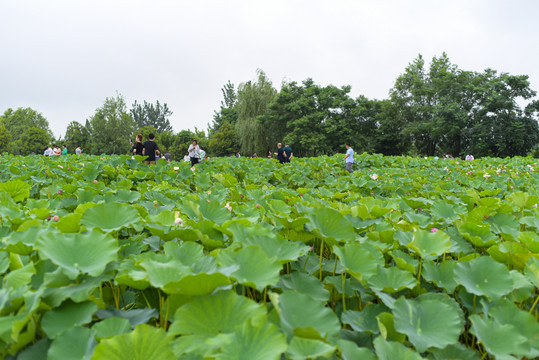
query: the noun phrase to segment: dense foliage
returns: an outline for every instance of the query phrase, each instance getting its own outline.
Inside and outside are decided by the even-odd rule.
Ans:
[[[345,171],[341,156],[298,159],[284,166],[267,159],[211,159],[190,169],[188,164],[160,162],[151,168],[128,156],[69,156],[56,158],[3,156],[0,160],[0,273],[2,277],[0,292],[0,357],[23,359],[165,360],[176,359],[280,359],[283,353],[286,359],[495,359],[537,358],[539,354],[539,240],[538,183],[534,158],[486,159],[471,162],[362,155],[352,176]]]

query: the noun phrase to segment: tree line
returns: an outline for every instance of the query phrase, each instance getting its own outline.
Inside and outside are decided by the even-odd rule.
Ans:
[[[170,152],[175,160],[182,158],[194,137],[210,156],[229,156],[239,151],[246,156],[256,153],[260,156],[275,148],[277,142],[291,143],[295,156],[329,155],[343,151],[344,142],[350,142],[356,152],[381,153],[385,155],[433,155],[451,154],[458,157],[470,152],[476,156],[507,156],[526,155],[535,148],[539,141],[539,103],[526,75],[512,75],[490,69],[479,72],[460,69],[444,53],[427,64],[421,55],[417,56],[397,78],[386,99],[370,99],[364,96],[350,97],[351,86],[318,85],[310,78],[300,82],[284,82],[278,91],[262,70],[257,70],[257,79],[241,83],[237,88],[230,81],[222,87],[223,99],[206,131],[196,129],[174,132],[169,120],[172,112],[166,104],[135,101],[129,110],[121,93],[109,98],[83,124],[73,120],[68,126],[63,138],[54,138],[45,117],[31,108],[7,109],[0,118],[0,152],[6,151],[22,155],[42,153],[44,147],[52,142],[65,144],[71,152],[79,145],[86,154],[125,154],[139,132],[146,136],[153,131],[161,149]]]

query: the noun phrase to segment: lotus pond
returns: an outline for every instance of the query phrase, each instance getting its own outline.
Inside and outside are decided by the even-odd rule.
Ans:
[[[49,360],[292,359],[531,359],[539,357],[539,249],[538,176],[533,158],[481,159],[474,162],[361,155],[354,174],[347,174],[340,156],[300,159],[284,166],[267,159],[211,159],[191,169],[186,163],[159,163],[151,168],[125,156],[43,158],[1,156],[0,161],[0,275],[0,358],[24,360]]]

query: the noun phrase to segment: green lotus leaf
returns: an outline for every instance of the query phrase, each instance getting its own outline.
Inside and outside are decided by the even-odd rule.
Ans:
[[[87,181],[91,181],[95,180],[98,176],[100,172],[96,167],[92,166],[86,166],[82,172],[82,178],[86,180]]]
[[[221,348],[221,353],[216,356],[216,360],[232,360],[241,359],[264,360],[277,360],[281,358],[281,354],[287,349],[286,337],[271,323],[261,323],[254,326],[250,321],[246,321],[233,335],[228,343]]]
[[[376,274],[369,278],[368,283],[370,287],[376,291],[383,291],[389,293],[394,293],[407,288],[410,289],[414,288],[418,283],[417,279],[413,277],[413,276],[410,272],[401,270],[395,267],[386,268],[381,266],[379,266]]]
[[[61,306],[46,313],[43,317],[41,323],[42,328],[49,338],[53,339],[66,330],[76,326],[87,324],[92,321],[92,316],[97,310],[97,305],[93,302],[89,301],[81,303],[74,303],[70,301],[66,301]]]
[[[66,282],[57,283],[53,280],[47,283],[47,287],[43,295],[43,299],[50,305],[53,307],[57,307],[66,299],[71,299],[75,302],[82,302],[87,300],[92,292],[96,290],[102,282],[112,280],[112,274],[104,274],[97,277],[82,277],[78,283],[74,283],[70,281]]]
[[[183,277],[179,281],[168,284],[167,287],[166,292],[171,294],[196,295],[204,295],[213,293],[214,290],[222,286],[228,285],[232,282],[227,275],[217,272],[208,274],[208,273],[189,274]]]
[[[331,208],[320,208],[322,209],[317,209],[311,214],[307,216],[310,220],[306,225],[309,230],[314,232],[319,236],[323,238],[332,245],[337,241],[355,240],[356,234],[350,222],[338,211]]]
[[[468,222],[460,226],[459,230],[462,237],[471,242],[474,246],[479,247],[487,247],[492,245],[496,243],[497,238],[490,230],[489,224],[482,225],[478,225],[470,222]]]
[[[276,284],[279,280],[279,274],[282,267],[279,261],[275,257],[270,258],[259,246],[247,246],[236,252],[229,250],[219,252],[217,256],[217,261],[224,266],[240,266],[237,270],[231,273],[231,276],[237,279],[240,284],[254,287],[261,291],[267,286]]]
[[[532,284],[533,284],[537,287],[539,287],[539,258],[531,258],[527,261],[526,265],[525,274]]]
[[[379,304],[369,304],[364,307],[362,311],[347,310],[342,312],[341,320],[343,324],[347,324],[351,326],[353,330],[360,332],[367,332],[373,334],[379,334],[379,329],[378,322],[376,317],[380,314],[384,312],[388,312],[389,310],[386,306]]]
[[[534,253],[538,254],[539,252],[539,236],[536,232],[528,231],[524,231],[526,232],[521,232],[518,236],[518,240],[529,250]]]
[[[447,223],[451,223],[455,220],[459,218],[459,213],[465,213],[465,208],[451,204],[443,200],[439,200],[434,202],[433,206],[431,208],[431,214],[434,219],[441,220],[445,221]]]
[[[529,358],[539,358],[539,324],[533,315],[527,311],[520,310],[515,303],[505,300],[507,301],[500,301],[489,310],[488,315],[496,320],[496,323],[504,325],[513,325],[518,333],[527,339],[527,345],[530,350],[524,355]]]
[[[487,251],[493,259],[499,262],[503,263],[508,264],[517,269],[522,270],[525,266],[528,259],[534,255],[526,248],[526,247],[519,243],[511,241],[504,241],[504,242],[491,246]]]
[[[137,326],[133,332],[115,336],[109,339],[102,340],[95,348],[91,360],[123,360],[127,359],[134,360],[166,360],[175,359],[171,345],[171,341],[164,330],[147,325],[142,324]]]
[[[416,274],[419,261],[408,254],[403,252],[399,250],[394,250],[389,252],[395,263],[399,269],[408,271],[414,274]]]
[[[357,346],[354,342],[347,340],[337,340],[337,346],[340,352],[341,356],[343,360],[354,360],[358,359],[365,360],[376,360],[376,358],[372,351],[366,348],[361,348]]]
[[[95,230],[84,234],[78,233],[74,234],[51,232],[41,234],[36,241],[36,246],[41,257],[47,259],[60,266],[69,278],[74,279],[81,273],[86,273],[92,276],[98,276],[103,273],[107,264],[117,259],[118,244],[116,239],[107,234],[103,234]]]
[[[474,334],[477,338],[485,347],[488,352],[497,356],[512,355],[524,356],[530,352],[530,345],[529,341],[525,336],[521,335],[517,328],[513,325],[509,324],[500,324],[495,319],[487,318],[483,318],[478,315],[470,315],[471,327],[470,332]]]
[[[12,199],[16,202],[20,202],[24,200],[30,196],[30,192],[31,186],[27,183],[20,179],[16,179],[0,183],[0,192],[5,192],[10,195]]]
[[[109,310],[99,309],[95,314],[101,319],[118,318],[122,318],[128,320],[133,328],[141,324],[146,324],[149,320],[158,316],[157,310],[148,308],[142,309],[121,310],[115,309]]]
[[[130,321],[128,319],[117,317],[111,317],[103,320],[93,325],[92,328],[98,338],[109,338],[118,335],[124,334],[130,332],[132,329]]]
[[[467,348],[460,344],[455,344],[453,345],[449,345],[443,349],[433,349],[432,352],[435,360],[480,360],[480,357],[471,349]]]
[[[39,233],[40,233],[41,229],[37,227],[31,227],[27,230],[22,232],[16,231],[17,232],[12,232],[7,236],[2,239],[2,245],[4,250],[13,253],[23,255],[28,255],[34,251],[34,246],[35,240]]]
[[[83,215],[76,213],[72,213],[61,217],[58,222],[54,223],[54,227],[64,233],[78,233],[80,230],[80,220]]]
[[[17,269],[10,272],[4,277],[4,281],[5,287],[14,289],[25,286],[29,283],[31,278],[36,272],[34,265],[32,261],[23,267]]]
[[[80,222],[88,229],[98,228],[107,232],[116,231],[134,224],[138,223],[141,219],[138,211],[129,205],[117,203],[109,203],[107,204],[100,204],[86,210],[82,216]]]
[[[334,253],[339,257],[342,265],[347,271],[351,275],[360,281],[366,281],[376,273],[379,266],[383,266],[385,262],[383,256],[378,249],[371,245],[367,244],[359,244],[355,243],[353,244],[346,244],[343,248],[335,246],[333,248]]]
[[[381,336],[386,340],[390,341],[394,341],[399,343],[403,343],[406,339],[406,335],[399,332],[395,329],[395,323],[393,314],[388,312],[383,312],[376,316],[376,318]]]
[[[300,360],[323,357],[326,358],[330,356],[335,352],[336,348],[324,342],[319,340],[309,339],[297,337],[293,337],[288,348],[286,352],[287,358],[296,360]]]
[[[528,195],[530,194],[524,192],[516,191],[517,192],[513,192],[505,199],[507,199],[514,205],[520,209],[528,209],[533,207],[533,205],[537,204],[538,200],[538,197],[534,195]]]
[[[277,286],[283,290],[294,290],[301,293],[306,294],[310,296],[315,300],[324,302],[329,300],[329,291],[325,289],[323,284],[316,278],[305,273],[297,272],[292,273],[281,277]]]
[[[281,321],[281,329],[290,337],[293,335],[310,338],[319,339],[324,339],[338,335],[340,328],[340,323],[334,312],[330,309],[325,307],[323,303],[314,301],[312,297],[292,291],[286,291],[277,297],[278,307]],[[273,300],[276,296],[272,294],[272,302]]]
[[[437,264],[432,261],[425,261],[423,264],[423,269],[422,276],[426,281],[433,282],[437,287],[445,289],[447,293],[452,294],[458,285],[457,281],[455,279],[454,271],[457,263],[453,261],[447,261]]]
[[[502,264],[498,263],[490,257],[482,256],[469,261],[458,263],[454,270],[455,278],[460,284],[462,284],[469,293],[481,296],[484,295],[491,298],[496,299],[513,291],[513,281],[508,269]]]
[[[410,349],[399,343],[384,340],[382,336],[378,336],[374,341],[374,346],[377,356],[379,360],[393,360],[397,359],[402,360],[422,360],[423,358],[416,352]]]
[[[17,360],[47,360],[47,356],[48,350],[50,346],[51,341],[47,338],[42,338],[34,344],[29,346],[17,356]]]
[[[48,350],[47,360],[55,360],[78,359],[85,360],[90,359],[96,343],[93,332],[90,329],[81,327],[73,327],[64,332],[53,340]]]
[[[423,260],[434,260],[439,256],[450,251],[452,243],[451,242],[449,236],[440,230],[433,232],[420,229],[413,232],[413,240],[407,246],[420,256]]]
[[[448,345],[457,344],[460,333],[464,330],[464,323],[463,314],[457,303],[446,295],[432,293],[421,295],[414,299],[408,299],[401,297],[396,301],[393,310],[395,326],[396,330],[407,335],[409,340],[419,352],[423,352],[432,347],[442,349]]]
[[[138,201],[142,195],[138,192],[125,189],[118,189],[117,193],[116,191],[116,196],[118,200],[123,202],[132,203]]]
[[[228,291],[210,295],[194,297],[188,302],[177,310],[174,317],[174,321],[169,329],[169,333],[175,335],[202,335],[208,337],[215,336],[221,333],[230,333],[234,332],[236,328],[242,325],[249,319],[255,323],[266,320],[266,310],[260,305],[251,300]]]
[[[306,253],[308,249],[307,247],[300,243],[291,242],[276,235],[273,232],[259,224],[253,224],[249,226],[239,222],[229,223],[227,228],[233,235],[234,241],[240,242],[246,246],[253,245],[258,245],[271,257],[277,257],[281,262],[290,261],[295,261],[300,256]]]
[[[191,242],[185,242],[181,244],[181,245],[175,242],[167,242],[164,246],[164,250],[166,255],[176,259],[186,266],[190,266],[196,263],[201,260],[204,256],[203,251],[203,247],[197,243]]]
[[[203,218],[207,220],[213,221],[219,225],[231,219],[231,212],[228,210],[221,204],[217,201],[212,199],[210,202],[203,200],[199,202],[199,210]]]

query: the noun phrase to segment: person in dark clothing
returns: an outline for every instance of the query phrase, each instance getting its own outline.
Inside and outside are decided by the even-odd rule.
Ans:
[[[277,158],[281,164],[287,161],[287,156],[283,148],[281,143],[278,143],[277,146],[278,146],[278,150],[277,153],[274,154],[277,155]]]
[[[285,145],[284,149],[283,149],[286,154],[286,162],[290,162],[290,161],[293,156],[293,152],[289,144],[285,144]]]
[[[133,151],[132,149],[134,155],[143,155],[143,152],[144,146],[142,142],[142,134],[138,134],[136,139],[136,143],[133,147]]]
[[[157,145],[154,140],[156,138],[152,132],[148,137],[149,139],[142,145],[144,146],[142,155],[146,155],[149,157],[142,161],[146,164],[155,164],[156,162],[156,152],[159,153],[159,149]]]

